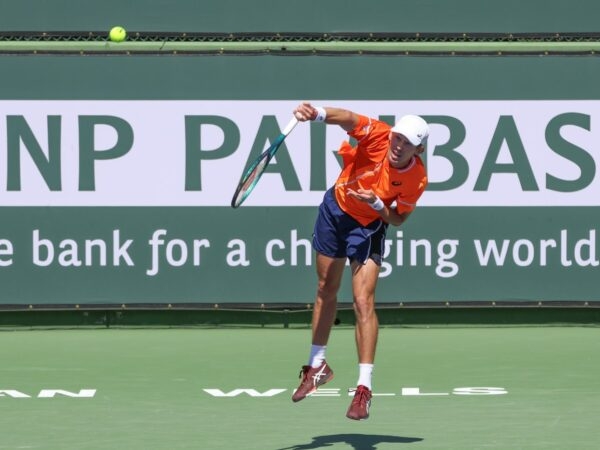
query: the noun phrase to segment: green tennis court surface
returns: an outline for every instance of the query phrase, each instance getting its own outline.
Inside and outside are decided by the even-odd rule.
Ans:
[[[308,329],[101,329],[0,331],[0,449],[127,449],[256,449],[265,450],[352,449],[356,450],[387,449],[600,449],[600,428],[598,421],[600,406],[600,329],[592,327],[509,327],[503,328],[382,328],[375,372],[371,419],[359,423],[344,418],[350,399],[346,390],[355,385],[357,372],[352,328],[334,328],[327,357],[337,376],[316,395],[294,405],[290,399],[300,367],[308,356],[309,333]]]

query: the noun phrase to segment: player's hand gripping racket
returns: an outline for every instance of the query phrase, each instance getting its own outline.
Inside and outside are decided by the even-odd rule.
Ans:
[[[231,202],[231,208],[237,208],[242,204],[254,188],[271,160],[285,139],[298,123],[298,120],[294,117],[287,125],[283,131],[273,142],[270,147],[266,150],[255,160],[242,177],[237,187]]]

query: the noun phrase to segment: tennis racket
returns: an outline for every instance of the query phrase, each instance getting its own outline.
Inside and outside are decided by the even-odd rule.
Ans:
[[[252,191],[258,182],[263,173],[273,157],[285,139],[298,123],[298,120],[294,117],[287,125],[283,131],[273,142],[270,147],[261,154],[252,164],[243,175],[238,185],[231,201],[231,208],[237,208],[242,204]]]

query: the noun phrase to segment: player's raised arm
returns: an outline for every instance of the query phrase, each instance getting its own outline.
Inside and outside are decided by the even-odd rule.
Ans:
[[[341,126],[346,132],[354,129],[358,121],[358,116],[353,112],[342,108],[330,107],[324,107],[314,106],[307,102],[302,102],[294,111],[295,117],[300,121],[318,121]]]

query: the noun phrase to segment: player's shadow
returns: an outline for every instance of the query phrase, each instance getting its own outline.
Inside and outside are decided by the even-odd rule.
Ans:
[[[378,444],[391,443],[407,444],[422,441],[422,438],[408,437],[385,435],[361,434],[336,434],[332,435],[314,436],[312,442],[305,444],[299,444],[278,450],[310,450],[323,448],[332,446],[338,443],[346,443],[355,450],[376,450]]]

